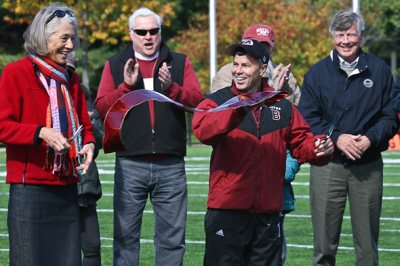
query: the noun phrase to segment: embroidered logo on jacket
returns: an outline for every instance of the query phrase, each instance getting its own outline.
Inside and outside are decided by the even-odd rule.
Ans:
[[[281,108],[276,106],[275,106],[271,106],[269,107],[272,113],[272,120],[280,120],[281,118],[281,112],[280,114]]]
[[[363,83],[364,86],[368,88],[371,88],[373,85],[373,81],[370,79],[365,79]]]

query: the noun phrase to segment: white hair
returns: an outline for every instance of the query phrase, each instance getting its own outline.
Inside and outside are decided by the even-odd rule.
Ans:
[[[134,30],[134,23],[136,18],[140,16],[154,16],[156,19],[158,27],[161,29],[162,22],[162,18],[157,14],[151,10],[145,7],[142,7],[138,9],[129,17],[129,28],[132,30]]]

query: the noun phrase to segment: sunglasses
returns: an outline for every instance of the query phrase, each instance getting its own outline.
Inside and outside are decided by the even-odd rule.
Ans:
[[[72,11],[68,10],[55,10],[53,14],[46,20],[45,24],[48,24],[53,18],[57,16],[57,17],[61,18],[65,16],[67,13],[70,17],[74,17],[74,13]]]
[[[160,30],[160,28],[153,28],[149,30],[141,29],[137,29],[133,30],[137,35],[142,36],[146,36],[148,32],[149,33],[151,33],[149,34],[153,36],[157,34]]]

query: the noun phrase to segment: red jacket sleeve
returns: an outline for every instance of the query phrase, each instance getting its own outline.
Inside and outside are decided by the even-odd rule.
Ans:
[[[171,86],[165,91],[168,97],[185,105],[194,107],[201,101],[203,97],[199,82],[192,65],[187,56],[185,60],[184,72],[183,85],[181,86],[174,81]]]
[[[242,123],[246,115],[246,113],[243,108],[239,108],[235,109],[230,109],[222,111],[216,112],[195,112],[193,117],[192,124],[193,133],[201,142],[205,144],[212,145],[218,141],[220,137],[225,135],[237,128],[240,123]],[[208,110],[217,107],[217,104],[213,101],[209,99],[204,99],[198,106],[199,109],[203,109]]]
[[[11,64],[5,67],[0,78],[0,141],[7,144],[28,145],[33,145],[36,131],[40,125],[39,123],[20,123],[23,111],[23,102],[24,94],[22,88],[27,86],[25,80],[26,79],[33,81],[35,80],[34,72],[28,73],[24,73],[25,77],[20,74],[24,69],[19,69],[22,64],[18,62],[11,63]],[[33,84],[29,87],[31,92],[38,87]]]
[[[332,156],[316,157],[315,150],[315,142],[317,138],[323,136],[314,136],[308,124],[304,119],[299,112],[296,107],[293,106],[290,134],[288,137],[288,147],[292,155],[297,158],[300,164],[307,162],[317,165],[322,165],[327,164],[330,160]]]

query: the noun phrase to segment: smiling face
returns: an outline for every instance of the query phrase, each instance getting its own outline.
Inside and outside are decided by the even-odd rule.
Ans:
[[[151,34],[148,30],[146,34],[147,35],[141,36],[136,33],[131,29],[130,32],[130,37],[133,43],[133,49],[137,52],[145,56],[151,57],[159,50],[161,42],[161,31],[159,31],[155,35],[151,35]],[[147,30],[158,28],[161,26],[157,24],[156,16],[148,15],[146,16],[139,16],[135,18],[134,25],[134,30]]]
[[[236,87],[239,91],[243,93],[254,92],[258,91],[261,87],[261,80],[266,70],[267,66],[266,64],[260,66],[260,64],[257,60],[250,56],[246,54],[241,55],[237,53],[235,54],[233,61],[232,74]]]
[[[61,21],[57,28],[57,31],[50,36],[47,42],[48,56],[51,60],[60,65],[66,65],[67,54],[71,52],[74,48],[75,31],[73,25],[66,21]]]
[[[348,30],[342,31],[334,31],[332,35],[333,35],[333,43],[336,50],[340,56],[347,62],[351,63],[357,58],[358,52],[362,38],[359,32],[358,34],[356,22]]]

